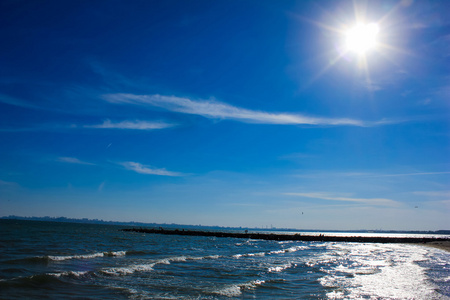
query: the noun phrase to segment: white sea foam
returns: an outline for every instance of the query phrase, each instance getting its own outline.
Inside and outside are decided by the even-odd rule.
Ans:
[[[214,292],[215,293],[223,296],[232,297],[236,297],[241,295],[241,288],[237,285],[233,285]]]
[[[295,241],[278,241],[278,244],[287,244],[297,242]]]
[[[221,257],[220,255],[209,255],[205,256],[195,257],[190,256],[186,257],[186,260],[195,260],[193,261],[197,260],[212,259],[217,259]]]
[[[255,241],[259,241],[257,240],[249,239],[244,242],[240,242],[234,244],[237,246],[250,245],[253,245]]]
[[[278,266],[270,267],[268,270],[268,272],[272,273],[277,272],[281,272],[287,269],[292,267],[294,265],[291,263],[287,263],[289,264],[286,264]]]
[[[126,255],[126,251],[111,251],[109,252],[104,252],[104,255],[109,256],[124,256]]]
[[[247,283],[241,284],[240,287],[242,288],[251,289],[256,287],[265,283],[265,280],[255,280],[251,281]]]
[[[188,258],[185,256],[176,256],[178,257],[173,257],[169,258],[169,261],[178,262],[185,262]]]
[[[261,256],[259,257],[265,256],[265,252],[258,252],[256,253],[252,253],[246,254],[250,257],[255,256]]]
[[[209,259],[215,259],[220,257],[217,255],[212,255],[214,256],[194,257],[182,256],[178,256],[160,259],[156,260],[149,264],[140,264],[123,267],[115,267],[103,269],[99,271],[102,274],[107,275],[122,276],[132,274],[136,272],[146,272],[153,271],[155,265],[161,264],[165,265],[169,265],[173,262],[185,262],[188,260],[201,260],[206,258]]]
[[[252,257],[257,256],[261,257],[266,255],[266,253],[264,252],[258,252],[256,253],[251,253],[241,254],[237,254],[233,255],[234,258],[238,258],[238,259],[242,257]]]
[[[122,256],[126,255],[126,251],[111,251],[107,252],[102,252],[89,254],[75,255],[55,256],[50,256],[52,255],[41,257],[42,258],[47,258],[54,261],[61,261],[75,259],[90,259],[107,256]]]
[[[60,261],[74,259],[90,259],[104,256],[104,253],[94,253],[92,254],[79,255],[61,256],[48,256],[49,259],[55,261]]]
[[[269,255],[281,254],[291,252],[297,252],[295,251],[310,249],[310,247],[306,246],[293,246],[285,249],[275,250],[267,252],[245,253],[247,254],[236,254],[232,256],[235,258],[247,257],[258,256],[265,256],[266,254]]]
[[[164,259],[160,259],[155,262],[155,264],[170,264],[170,260],[166,258]]]
[[[289,252],[296,252],[296,251],[309,249],[311,247],[305,246],[294,246],[286,249],[288,253]]]
[[[159,259],[149,264],[142,264],[134,265],[123,267],[116,267],[104,269],[99,272],[107,275],[113,275],[120,276],[132,274],[136,272],[146,272],[153,271],[155,265],[161,264],[165,265],[169,265],[173,262],[185,262],[188,260],[201,260],[207,257],[194,257],[180,256],[171,257],[167,258]],[[213,256],[214,258],[219,256]]]
[[[288,248],[283,249],[270,251],[269,254],[281,254],[291,252],[295,252],[301,250],[306,250],[311,248],[307,246],[293,246]]]
[[[136,272],[146,272],[153,271],[154,263],[150,264],[132,265],[131,266],[125,267],[116,267],[104,269],[99,272],[106,275],[120,276],[132,274]]]
[[[270,251],[269,254],[280,254],[288,252],[284,249],[280,250],[278,250]]]
[[[247,283],[237,284],[229,286],[228,286],[213,293],[228,297],[236,297],[241,295],[242,294],[242,290],[249,289],[253,289],[260,285],[264,284],[266,282],[263,280],[254,280]]]
[[[77,278],[85,275],[89,273],[89,271],[65,271],[67,272],[53,273],[47,273],[47,275],[59,278],[63,276],[76,277],[78,277]]]

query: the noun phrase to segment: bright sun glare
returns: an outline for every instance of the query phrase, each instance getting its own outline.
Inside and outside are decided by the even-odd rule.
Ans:
[[[346,42],[347,50],[354,52],[358,54],[365,54],[369,50],[375,47],[377,42],[376,38],[379,31],[379,26],[374,23],[369,24],[359,24],[347,31],[346,36]]]

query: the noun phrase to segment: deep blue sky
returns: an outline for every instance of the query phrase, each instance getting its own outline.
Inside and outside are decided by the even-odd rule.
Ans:
[[[0,9],[0,215],[88,217],[109,220],[235,226],[269,226],[311,229],[449,229],[450,201],[450,18],[450,2],[442,1],[300,1],[1,1]],[[345,32],[358,21],[366,23],[377,22],[380,28],[377,47],[362,55],[345,50]]]

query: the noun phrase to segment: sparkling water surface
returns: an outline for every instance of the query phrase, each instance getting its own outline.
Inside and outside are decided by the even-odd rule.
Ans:
[[[0,220],[0,299],[243,299],[450,299],[450,252],[418,245],[320,242],[246,240],[242,239],[145,234],[118,231],[124,226],[5,220]]]

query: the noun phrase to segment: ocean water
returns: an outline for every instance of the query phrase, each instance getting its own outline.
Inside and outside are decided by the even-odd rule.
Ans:
[[[126,232],[118,231],[125,226],[98,225],[8,220],[0,220],[0,299],[330,299],[450,299],[450,253],[437,249],[414,245],[388,244],[301,242],[287,242],[206,237],[172,236]]]

